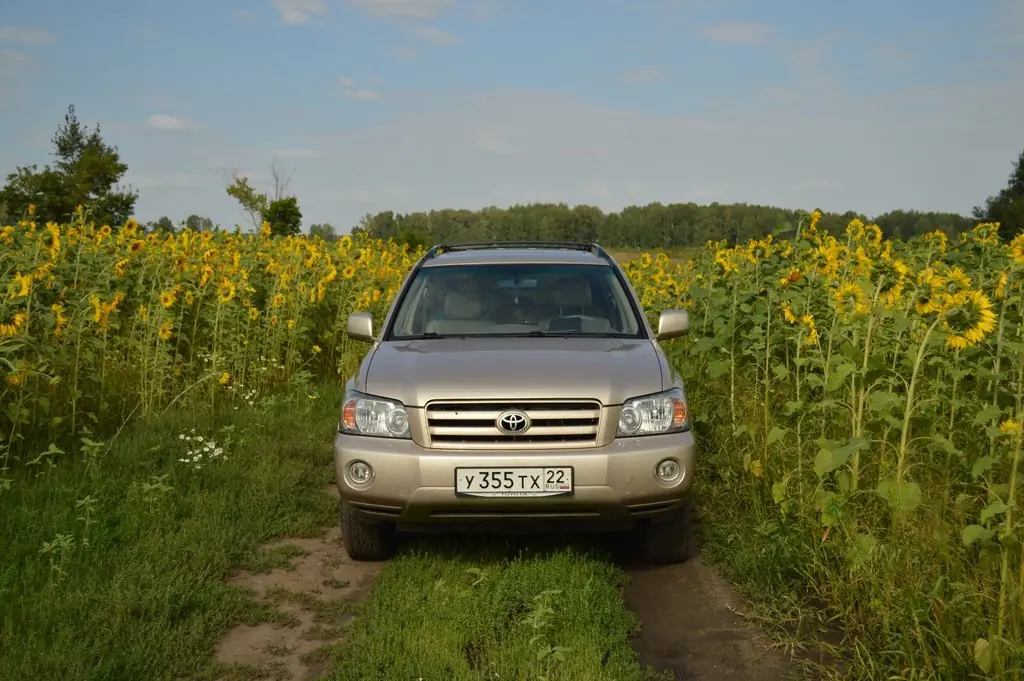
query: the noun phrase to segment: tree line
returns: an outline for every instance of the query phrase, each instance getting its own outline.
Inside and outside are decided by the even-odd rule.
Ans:
[[[449,209],[403,214],[388,211],[366,216],[353,231],[416,245],[470,241],[515,240],[596,241],[607,247],[635,249],[669,249],[702,245],[710,240],[727,240],[733,243],[759,238],[785,227],[794,228],[802,217],[806,219],[807,211],[770,206],[743,204],[653,203],[641,206],[629,206],[618,212],[604,212],[595,206],[534,203],[506,208],[490,207],[477,211]],[[854,217],[878,224],[886,237],[904,239],[938,229],[952,235],[975,226],[975,220],[960,214],[898,210],[873,218],[851,211],[843,213],[823,212],[819,227],[838,235]]]
[[[400,214],[389,210],[366,216],[351,230],[414,245],[464,241],[523,240],[596,241],[612,248],[668,249],[701,245],[712,239],[740,242],[775,232],[781,227],[794,227],[807,212],[795,209],[742,203],[701,205],[691,202],[629,206],[617,212],[605,212],[595,206],[540,203],[474,210],[448,209]],[[54,162],[40,169],[38,165],[18,166],[0,190],[0,223],[17,220],[28,213],[30,205],[37,221],[68,222],[78,206],[83,206],[93,222],[118,226],[133,216],[139,192],[120,186],[127,169],[116,147],[104,142],[98,123],[91,131],[78,121],[72,104],[52,139]],[[973,210],[971,216],[950,213],[897,210],[873,217],[850,211],[843,213],[822,212],[821,228],[839,234],[854,217],[878,224],[886,237],[906,239],[938,229],[951,236],[973,227],[978,221],[998,221],[1004,240],[1024,232],[1024,152],[1020,152],[1006,186]],[[274,234],[297,234],[302,232],[302,215],[298,198],[287,191],[289,179],[273,163],[273,187],[269,193],[258,192],[244,176],[232,172],[225,192],[236,200],[254,229],[269,221]],[[193,213],[177,224],[165,216],[144,225],[147,231],[173,232],[185,228],[203,232],[220,228],[208,218]],[[308,232],[332,241],[338,236],[332,224],[312,224]]]

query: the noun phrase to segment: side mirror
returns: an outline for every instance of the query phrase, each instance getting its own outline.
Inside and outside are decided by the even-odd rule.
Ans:
[[[373,330],[373,317],[372,313],[364,312],[357,312],[352,314],[348,317],[346,331],[347,335],[356,340],[371,342],[375,341]]]
[[[665,340],[678,337],[685,334],[689,328],[689,316],[688,311],[677,309],[670,309],[661,311],[656,336],[656,340]]]

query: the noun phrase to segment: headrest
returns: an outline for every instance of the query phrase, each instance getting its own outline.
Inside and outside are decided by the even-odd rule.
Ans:
[[[482,307],[480,299],[478,295],[469,291],[451,291],[446,294],[444,306],[446,319],[475,319],[479,318]]]
[[[560,307],[580,307],[589,305],[592,299],[590,285],[586,278],[576,276],[574,277],[563,277],[557,281],[554,294],[554,303]]]

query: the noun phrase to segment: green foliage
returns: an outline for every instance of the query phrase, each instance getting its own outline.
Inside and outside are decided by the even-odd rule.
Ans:
[[[630,206],[617,213],[605,213],[594,206],[533,203],[504,209],[492,207],[477,211],[447,209],[401,215],[389,210],[365,216],[353,232],[366,232],[372,236],[415,245],[460,241],[534,239],[551,240],[597,241],[607,247],[634,249],[671,249],[705,244],[709,240],[726,239],[734,243],[771,234],[781,227],[792,230],[805,213],[776,207],[741,204],[712,204],[703,206],[693,203],[664,204],[654,203],[644,206]],[[952,236],[974,225],[969,218],[954,214],[895,211],[875,219],[886,236],[906,238],[938,229]],[[843,214],[824,213],[819,227],[838,235],[852,218],[863,217],[849,211]]]
[[[279,611],[263,608],[226,582],[232,568],[259,567],[275,557],[259,551],[260,544],[280,536],[314,536],[337,519],[337,503],[321,490],[330,483],[329,448],[341,388],[335,385],[321,391],[321,400],[310,400],[304,391],[265,402],[261,409],[174,411],[139,422],[115,441],[102,443],[104,452],[90,471],[83,465],[66,465],[40,472],[24,471],[13,490],[0,494],[0,543],[4,548],[0,578],[0,679],[61,679],[67,681],[150,679],[154,681],[212,678],[210,658],[219,636],[230,626],[273,619]],[[194,461],[197,447],[183,438],[192,433],[216,443],[223,453]]]
[[[207,232],[215,229],[214,223],[210,218],[192,214],[185,219],[183,227],[198,232]]]
[[[621,592],[625,575],[601,552],[558,546],[559,540],[545,542],[545,537],[531,537],[527,540],[485,542],[478,538],[444,541],[423,539],[389,564],[375,580],[373,593],[362,606],[346,643],[340,647],[328,678],[332,681],[385,681],[416,678],[473,681],[496,679],[560,679],[566,681],[642,681],[648,677],[637,663],[628,638],[636,629],[636,618],[622,607]]]
[[[74,107],[70,106],[64,120],[52,139],[55,159],[54,166],[47,165],[41,170],[35,165],[21,166],[7,176],[7,184],[0,192],[0,204],[4,205],[8,215],[21,217],[29,212],[29,206],[34,206],[35,214],[40,221],[65,222],[71,218],[77,206],[81,205],[97,224],[118,225],[128,220],[133,213],[138,193],[130,190],[122,190],[117,186],[128,167],[121,161],[117,148],[103,142],[98,123],[93,130],[86,129],[76,118]]]
[[[244,211],[248,215],[253,227],[260,228],[264,214],[269,206],[269,200],[266,194],[257,192],[249,183],[248,178],[244,177],[235,177],[234,181],[226,190],[227,194],[238,201]]]
[[[271,234],[279,236],[296,235],[301,233],[302,214],[299,208],[297,198],[293,196],[288,196],[270,202],[266,211],[263,215],[264,221],[270,223]]]
[[[176,227],[172,220],[168,216],[163,216],[157,220],[147,224],[147,231],[154,232],[161,232],[167,234],[174,234],[176,231]]]
[[[310,225],[309,235],[313,237],[317,237],[324,240],[326,242],[334,242],[338,237],[334,227],[327,223],[318,224]]]
[[[1005,188],[995,195],[988,197],[984,206],[974,208],[974,215],[977,219],[1000,223],[1000,236],[1006,240],[1012,239],[1024,230],[1024,150],[1015,162]]]

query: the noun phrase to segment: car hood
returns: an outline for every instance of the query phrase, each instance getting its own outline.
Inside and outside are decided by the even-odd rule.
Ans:
[[[618,404],[632,397],[659,392],[665,382],[658,350],[651,340],[599,338],[452,338],[386,342],[379,344],[368,359],[360,390],[369,394],[399,400],[408,406],[423,406],[430,400],[475,399],[596,399],[607,405]]]

